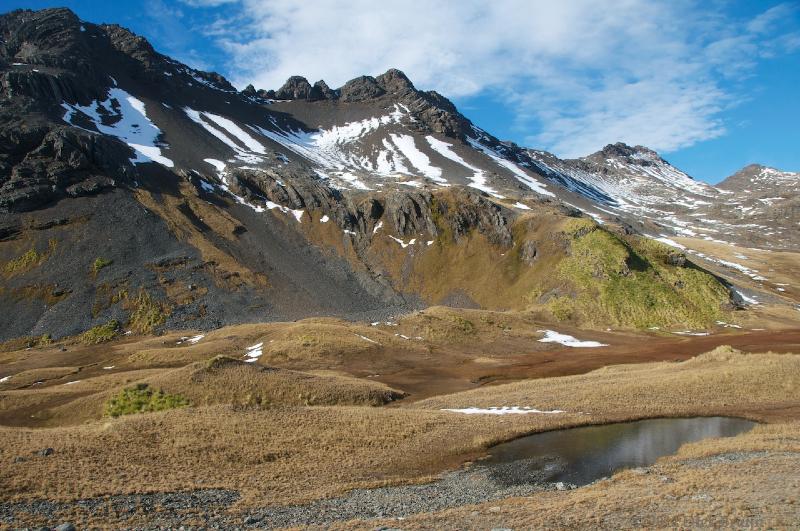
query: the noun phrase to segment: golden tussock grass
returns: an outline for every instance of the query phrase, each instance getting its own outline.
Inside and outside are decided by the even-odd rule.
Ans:
[[[711,352],[679,363],[654,363],[610,366],[581,375],[537,380],[528,380],[433,398],[416,403],[415,407],[436,409],[447,408],[502,406],[529,406],[541,409],[559,409],[583,413],[593,418],[618,419],[663,415],[679,416],[698,414],[710,415],[775,407],[800,406],[800,356],[789,354],[744,354],[727,347],[720,347]]]
[[[42,429],[0,428],[0,461],[6,462],[42,447],[54,447],[55,455],[16,464],[0,480],[0,490],[10,497],[45,497],[66,499],[110,493],[181,490],[188,486],[233,488],[242,491],[245,505],[294,502],[343,493],[350,488],[422,480],[471,456],[475,457],[491,445],[527,433],[563,427],[649,417],[721,414],[778,420],[792,417],[800,406],[796,391],[800,370],[798,355],[744,355],[724,349],[688,362],[647,364],[603,369],[582,376],[544,379],[496,386],[424,401],[412,407],[386,409],[354,406],[253,408],[225,405],[195,407],[94,422],[80,426]],[[441,407],[517,405],[568,410],[562,415],[471,416],[439,411]],[[245,379],[234,371],[209,387],[231,385],[233,379]],[[203,368],[199,365],[171,372],[193,378]],[[192,385],[182,376],[180,385],[164,391],[190,393]],[[767,439],[776,435],[764,432]]]

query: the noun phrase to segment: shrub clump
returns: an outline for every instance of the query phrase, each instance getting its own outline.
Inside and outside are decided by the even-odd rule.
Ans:
[[[92,275],[98,275],[99,271],[113,263],[113,261],[109,259],[101,258],[103,257],[99,257],[95,259],[92,265]]]
[[[133,331],[144,334],[153,332],[154,329],[164,324],[168,314],[168,308],[162,303],[156,300],[144,290],[140,290],[136,297],[132,299],[128,298],[128,303],[132,311],[130,318],[130,326]]]
[[[97,344],[112,340],[117,336],[119,329],[119,323],[115,319],[105,324],[96,326],[86,331],[82,336],[82,341],[86,344]]]
[[[156,392],[145,383],[141,383],[131,388],[127,388],[108,400],[105,405],[105,415],[115,418],[124,415],[173,409],[187,406],[189,403],[187,399],[179,395],[169,394],[160,389]]]

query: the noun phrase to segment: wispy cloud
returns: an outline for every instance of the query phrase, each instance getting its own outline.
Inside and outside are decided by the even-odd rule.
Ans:
[[[182,3],[191,7],[217,7],[228,4],[235,4],[239,2],[239,0],[178,0]]]
[[[377,2],[369,0],[297,2],[293,0],[241,0],[206,30],[230,55],[233,81],[241,86],[251,82],[259,88],[276,88],[290,75],[301,74],[313,80],[324,79],[333,87],[364,73],[378,74],[393,66],[404,70],[420,88],[434,88],[453,98],[489,93],[515,108],[516,125],[531,146],[543,147],[565,157],[586,154],[614,141],[645,144],[667,152],[721,135],[726,130],[719,113],[742,97],[735,91],[735,81],[747,76],[762,58],[800,49],[797,7],[791,4],[779,4],[748,20],[732,20],[704,4],[688,0],[654,2],[650,0],[620,0],[609,4],[585,0],[501,0],[490,2],[471,0],[413,0]],[[182,0],[192,4],[219,5],[227,0]]]

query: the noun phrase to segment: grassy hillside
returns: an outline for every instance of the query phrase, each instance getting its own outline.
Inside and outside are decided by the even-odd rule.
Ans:
[[[420,295],[428,304],[451,304],[454,298],[468,305],[489,309],[533,311],[542,318],[586,326],[643,328],[668,326],[703,327],[722,317],[730,301],[728,289],[715,277],[691,263],[678,251],[642,236],[625,234],[599,225],[591,219],[570,217],[552,206],[541,205],[509,222],[513,240],[511,247],[491,242],[485,233],[477,229],[457,238],[451,229],[454,208],[433,216],[439,233],[433,241],[426,235],[418,235],[414,244],[402,247],[392,237],[410,241],[410,236],[378,233],[372,240],[368,260],[387,272],[397,290]]]

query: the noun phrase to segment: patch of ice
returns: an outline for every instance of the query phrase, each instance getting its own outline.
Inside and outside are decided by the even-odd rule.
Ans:
[[[515,208],[523,210],[530,210],[532,209],[528,206],[518,201],[512,206]]]
[[[320,218],[320,222],[322,223],[326,223],[328,222],[330,218],[326,215],[324,215]]]
[[[373,229],[373,234],[375,234],[381,229],[383,225],[383,221],[382,220],[378,222]]]
[[[80,127],[74,120],[76,113],[80,112],[90,120],[98,132],[119,138],[132,148],[137,156],[130,161],[135,164],[150,162],[156,162],[170,168],[174,167],[174,162],[162,155],[159,139],[161,131],[147,116],[145,104],[140,100],[120,88],[114,87],[109,90],[107,99],[103,101],[96,100],[87,106],[75,105],[62,102],[62,106],[66,111],[63,120],[73,126]]]
[[[186,342],[188,343],[195,344],[197,343],[205,337],[205,335],[201,334],[200,334],[187,339]]]
[[[11,376],[6,376],[1,378],[0,379],[0,383],[4,383],[10,380],[11,378]]]
[[[576,339],[575,337],[549,330],[539,330],[539,333],[543,333],[545,334],[543,338],[538,340],[539,342],[548,343],[558,343],[566,346],[578,348],[592,348],[608,346],[609,345],[594,341],[584,341]]]
[[[466,414],[505,415],[510,414],[562,414],[566,412],[562,410],[541,410],[529,407],[509,406],[503,406],[499,407],[493,407],[483,408],[473,407],[458,409],[441,409],[445,411]]]
[[[111,365],[113,366],[104,366],[103,369],[106,370],[110,370],[115,368],[115,366]]]
[[[302,222],[302,218],[305,211],[302,209],[298,209],[294,210],[290,210],[293,215],[298,222]]]

